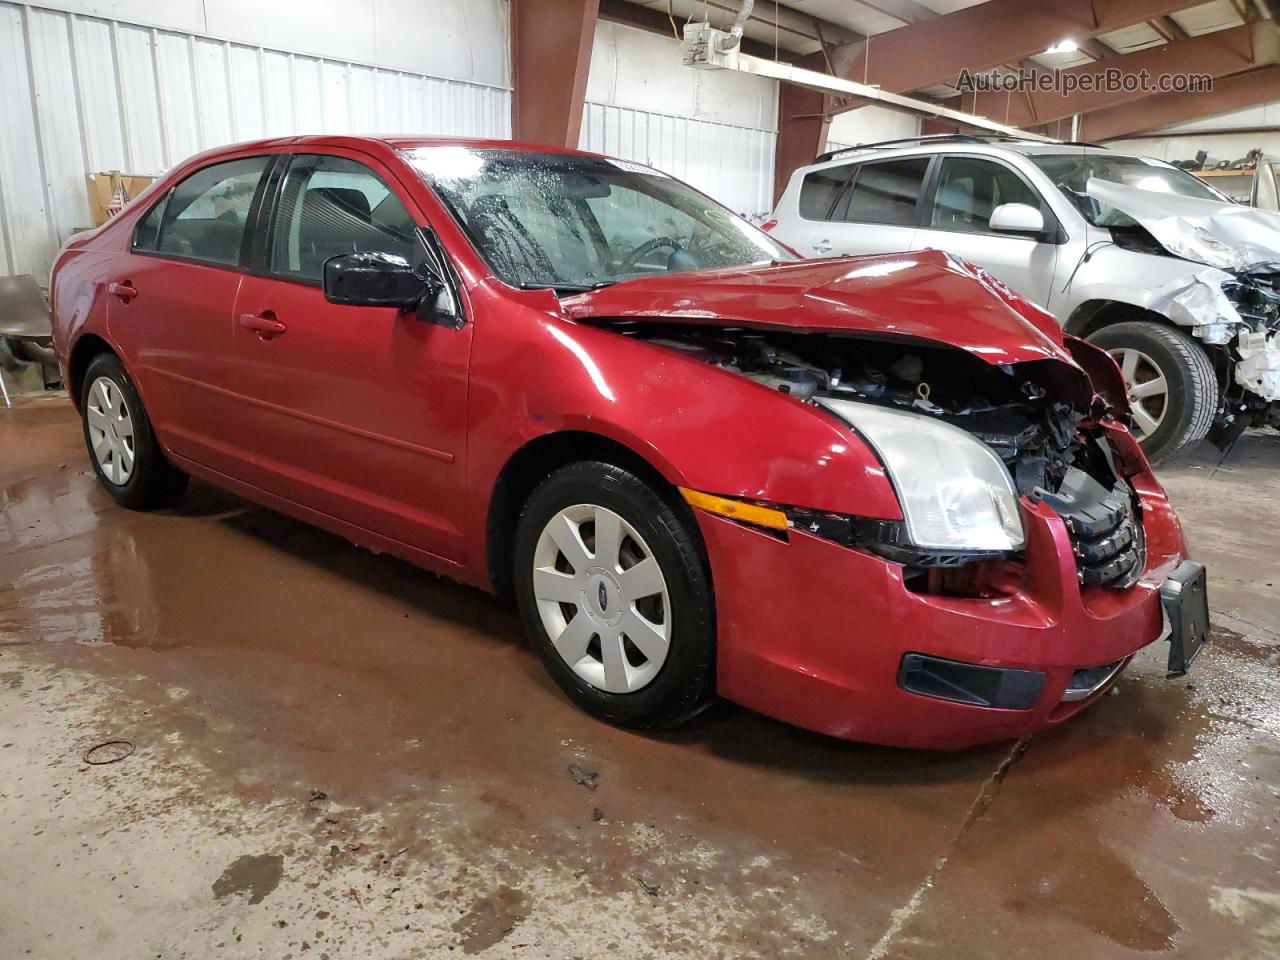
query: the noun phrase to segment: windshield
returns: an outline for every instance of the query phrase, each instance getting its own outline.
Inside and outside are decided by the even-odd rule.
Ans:
[[[1029,157],[1077,207],[1085,218],[1095,226],[1131,227],[1137,224],[1132,218],[1116,209],[1086,195],[1086,184],[1091,177],[1139,189],[1169,193],[1191,198],[1228,202],[1227,198],[1194,176],[1172,165],[1153,159],[1119,155],[1087,154],[1050,154]]]
[[[649,274],[764,263],[794,258],[766,234],[694,190],[643,165],[603,158],[497,149],[474,149],[455,145],[417,148],[405,152],[406,159],[443,200],[488,264],[501,279],[514,286],[583,290]]]

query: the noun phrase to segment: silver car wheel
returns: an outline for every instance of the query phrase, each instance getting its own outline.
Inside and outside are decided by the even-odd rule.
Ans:
[[[108,377],[99,377],[92,384],[87,394],[85,407],[92,451],[98,465],[106,479],[116,486],[125,486],[133,472],[135,459],[134,424],[121,389]]]
[[[1169,406],[1168,383],[1164,373],[1150,356],[1134,348],[1119,348],[1107,351],[1119,365],[1124,378],[1128,398],[1139,440],[1151,436],[1162,423]]]
[[[623,517],[601,506],[578,503],[554,514],[539,536],[533,558],[533,593],[541,622],[557,653],[575,674],[595,688],[611,693],[629,693],[642,689],[656,677],[668,654],[672,625],[672,611],[665,578],[656,558],[640,534]]]

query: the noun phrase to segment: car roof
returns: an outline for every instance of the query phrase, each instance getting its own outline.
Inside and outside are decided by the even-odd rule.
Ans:
[[[1121,155],[1104,147],[1058,142],[1026,141],[988,141],[948,139],[944,141],[907,143],[901,145],[879,147],[871,145],[840,150],[835,157],[806,165],[799,169],[808,170],[875,159],[950,153],[983,154],[994,156],[1007,156],[1011,155],[1034,156],[1060,154],[1083,155]]]
[[[535,144],[503,139],[400,134],[396,135],[310,135],[270,138],[226,145],[205,153],[219,153],[269,147],[294,146],[345,146],[354,147],[379,145],[399,150],[436,146],[453,146],[480,149],[501,149],[544,154],[548,153],[596,157],[600,154],[542,144]]]

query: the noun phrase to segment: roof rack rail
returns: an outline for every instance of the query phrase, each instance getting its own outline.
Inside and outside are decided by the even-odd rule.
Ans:
[[[977,136],[965,134],[937,134],[866,143],[825,152],[815,157],[814,163],[822,163],[842,154],[857,151],[891,147],[903,145],[941,143],[945,142],[979,144],[984,144],[996,140],[1017,140],[1021,138],[997,136]]]
[[[1062,141],[1060,145],[1067,146],[1076,146],[1089,147],[1101,149],[1110,149],[1106,145],[1094,142],[1084,141]]]

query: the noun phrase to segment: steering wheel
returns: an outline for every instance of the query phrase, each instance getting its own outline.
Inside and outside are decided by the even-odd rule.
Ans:
[[[641,244],[624,257],[618,265],[618,272],[625,273],[633,271],[643,257],[656,250],[665,247],[670,247],[673,253],[684,249],[679,241],[671,237],[656,237]]]

